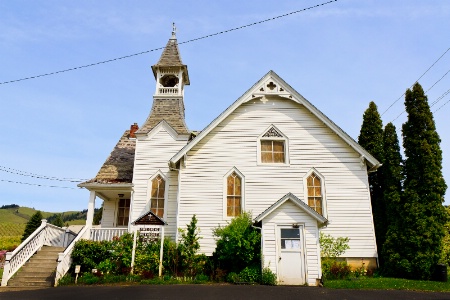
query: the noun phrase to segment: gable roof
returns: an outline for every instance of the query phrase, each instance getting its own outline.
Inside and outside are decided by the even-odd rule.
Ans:
[[[295,204],[301,209],[309,215],[315,219],[322,225],[326,225],[328,221],[326,218],[319,214],[305,203],[305,202],[302,201],[292,193],[288,193],[268,208],[255,218],[254,222],[259,222],[263,220],[266,216],[270,215],[270,214],[284,203],[287,201],[291,201]]]
[[[134,163],[136,143],[135,139],[130,138],[130,130],[126,130],[100,169],[94,178],[78,185],[79,187],[83,187],[88,184],[94,183],[107,184],[132,183]]]
[[[250,100],[259,99],[263,101],[266,97],[277,96],[285,98],[296,102],[302,105],[321,121],[358,153],[360,154],[371,168],[376,169],[381,166],[379,161],[377,160],[338,126],[287,83],[273,71],[272,69],[215,119],[195,138],[169,160],[169,166],[174,167],[178,161],[186,155],[188,151],[192,149],[196,145],[226,118],[242,104]]]
[[[167,223],[150,210],[140,216],[134,221],[130,224],[135,225],[167,225]]]

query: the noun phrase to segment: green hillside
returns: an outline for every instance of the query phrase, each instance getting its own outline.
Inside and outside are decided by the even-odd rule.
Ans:
[[[0,208],[0,250],[4,249],[11,250],[18,246],[20,243],[26,224],[29,220],[37,211],[35,209],[27,207],[20,207],[17,205],[11,204],[13,205],[5,205]],[[55,219],[58,214],[61,214],[61,217],[65,225],[84,225],[85,223],[87,211],[68,211],[60,213],[48,212],[41,211],[43,218],[47,219],[50,224]]]

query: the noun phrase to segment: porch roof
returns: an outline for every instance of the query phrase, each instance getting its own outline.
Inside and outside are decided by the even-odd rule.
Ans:
[[[259,222],[263,220],[265,217],[269,215],[276,209],[284,203],[289,200],[291,201],[308,214],[312,217],[317,220],[317,221],[320,225],[325,226],[328,222],[328,220],[306,204],[306,203],[301,200],[293,194],[292,193],[288,193],[276,202],[269,207],[254,219],[255,222]]]

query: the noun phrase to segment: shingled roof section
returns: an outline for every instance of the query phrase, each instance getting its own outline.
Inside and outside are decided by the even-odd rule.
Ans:
[[[163,67],[179,67],[184,70],[183,75],[184,85],[190,85],[187,67],[184,63],[183,65],[176,37],[172,32],[172,36],[169,40],[159,60],[156,64],[152,66],[152,70],[156,80],[157,78],[157,69]]]
[[[153,101],[153,105],[150,113],[147,119],[140,129],[136,132],[137,134],[144,133],[146,134],[150,131],[160,122],[164,120],[179,134],[186,135],[190,134],[190,133],[185,122],[185,110],[183,100],[175,98],[173,99],[156,99],[156,97]]]
[[[85,182],[82,184],[93,183],[109,184],[120,183],[132,183],[134,162],[136,143],[135,139],[130,138],[130,130],[126,130],[103,165],[100,169],[95,178]]]

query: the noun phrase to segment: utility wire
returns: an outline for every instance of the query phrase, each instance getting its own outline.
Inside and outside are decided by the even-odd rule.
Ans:
[[[37,174],[10,168],[8,167],[0,166],[0,171],[1,171],[22,176],[32,177],[33,178],[50,180],[59,181],[74,182],[74,183],[88,180],[88,179],[68,178],[61,178],[42,175]]]
[[[55,188],[73,189],[77,189],[72,187],[58,186],[45,185],[29,183],[23,182],[15,181],[0,179],[1,182],[5,182],[18,184],[34,186],[44,187]]]
[[[412,84],[410,88],[412,88],[414,84],[420,80],[437,62],[450,50],[450,46],[432,65]],[[402,94],[402,95],[389,106],[381,115],[382,116],[396,103],[405,95],[406,91]],[[402,112],[396,119],[402,114],[404,113]],[[448,72],[444,75],[445,76]]]
[[[431,103],[430,108],[432,107],[449,94],[450,94],[450,89],[449,89],[445,92],[435,100]],[[391,121],[391,123],[392,123],[400,117],[406,110],[403,110],[396,118]],[[441,106],[432,113],[435,113],[448,103],[450,100],[446,102]]]
[[[19,79],[2,82],[0,82],[0,85],[4,84],[8,84],[16,82],[39,78],[42,77],[49,76],[85,68],[96,66],[102,64],[108,63],[133,57],[164,49],[166,47],[161,47],[153,49],[144,51],[120,57],[89,64],[71,68],[43,74],[27,77]],[[178,43],[179,45],[189,43],[223,34],[242,29],[278,19],[309,10],[335,2],[339,0],[330,0],[330,1],[319,4],[291,12],[274,17],[252,23],[245,25],[222,31],[200,37],[192,39]]]

